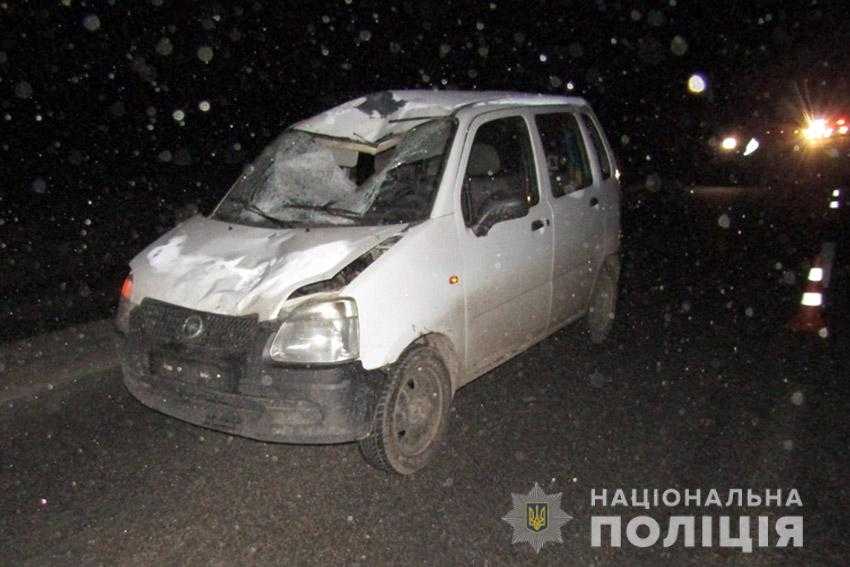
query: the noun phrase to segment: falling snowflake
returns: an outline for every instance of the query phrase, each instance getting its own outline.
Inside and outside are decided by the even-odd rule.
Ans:
[[[167,56],[172,53],[174,48],[170,38],[166,37],[162,37],[157,43],[155,48],[158,54],[162,56]]]
[[[675,35],[672,40],[670,48],[673,54],[677,56],[684,56],[688,49],[688,44],[686,40],[680,35]]]
[[[85,16],[83,20],[83,25],[89,32],[94,32],[100,29],[101,25],[100,18],[94,14],[90,14]]]
[[[206,64],[210,63],[214,56],[214,50],[209,46],[204,45],[198,48],[197,52],[197,56],[200,60]]]
[[[21,81],[15,85],[15,94],[18,98],[23,99],[27,99],[31,97],[33,93],[33,89],[29,82],[25,81]]]

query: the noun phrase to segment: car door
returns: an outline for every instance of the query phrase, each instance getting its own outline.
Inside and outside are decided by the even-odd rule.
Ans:
[[[536,140],[545,158],[547,172],[543,184],[550,198],[553,215],[553,292],[550,325],[556,327],[585,313],[604,247],[604,219],[600,202],[600,186],[593,174],[588,143],[575,113],[565,110],[538,112],[534,117],[537,135]]]
[[[581,117],[584,128],[594,150],[593,154],[597,159],[596,176],[599,180],[599,198],[604,220],[604,230],[606,242],[605,251],[616,250],[619,246],[620,220],[620,191],[619,174],[610,144],[607,143],[597,120],[591,113],[582,112]]]
[[[464,171],[460,199],[459,239],[464,268],[462,276],[466,302],[466,369],[471,374],[486,369],[528,345],[543,334],[548,326],[551,295],[551,273],[553,240],[551,228],[551,210],[547,200],[540,198],[539,183],[527,118],[516,111],[500,111],[472,120],[466,140],[460,171]],[[513,214],[497,221],[483,235],[479,227],[502,202],[512,201],[518,207]]]

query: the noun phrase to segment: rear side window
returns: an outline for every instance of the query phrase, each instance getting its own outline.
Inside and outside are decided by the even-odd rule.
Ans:
[[[602,140],[601,136],[597,127],[589,115],[582,115],[585,126],[590,134],[592,142],[599,160],[600,167],[603,179],[611,178],[611,162]]]
[[[558,197],[591,185],[592,179],[586,150],[579,125],[574,116],[568,113],[557,113],[536,115],[535,120],[545,152],[549,178],[553,195]]]

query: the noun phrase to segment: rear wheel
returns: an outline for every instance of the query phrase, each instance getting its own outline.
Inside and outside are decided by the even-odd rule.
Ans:
[[[361,452],[368,463],[377,468],[402,474],[411,474],[426,465],[441,447],[445,436],[452,393],[448,370],[437,352],[427,346],[415,346],[404,353],[393,367],[380,395],[373,417],[369,434],[359,442]]]
[[[618,286],[618,271],[608,262],[604,262],[600,271],[592,294],[586,319],[587,328],[591,341],[595,344],[600,344],[606,340],[612,329],[616,313]]]

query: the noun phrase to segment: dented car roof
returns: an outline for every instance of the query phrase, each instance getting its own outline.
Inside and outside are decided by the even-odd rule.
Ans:
[[[450,115],[462,107],[474,105],[560,105],[564,104],[587,105],[583,98],[503,91],[451,91],[421,90],[396,90],[378,92],[352,100],[295,124],[293,128],[311,133],[349,140],[375,146],[383,140],[404,132],[425,120]]]

